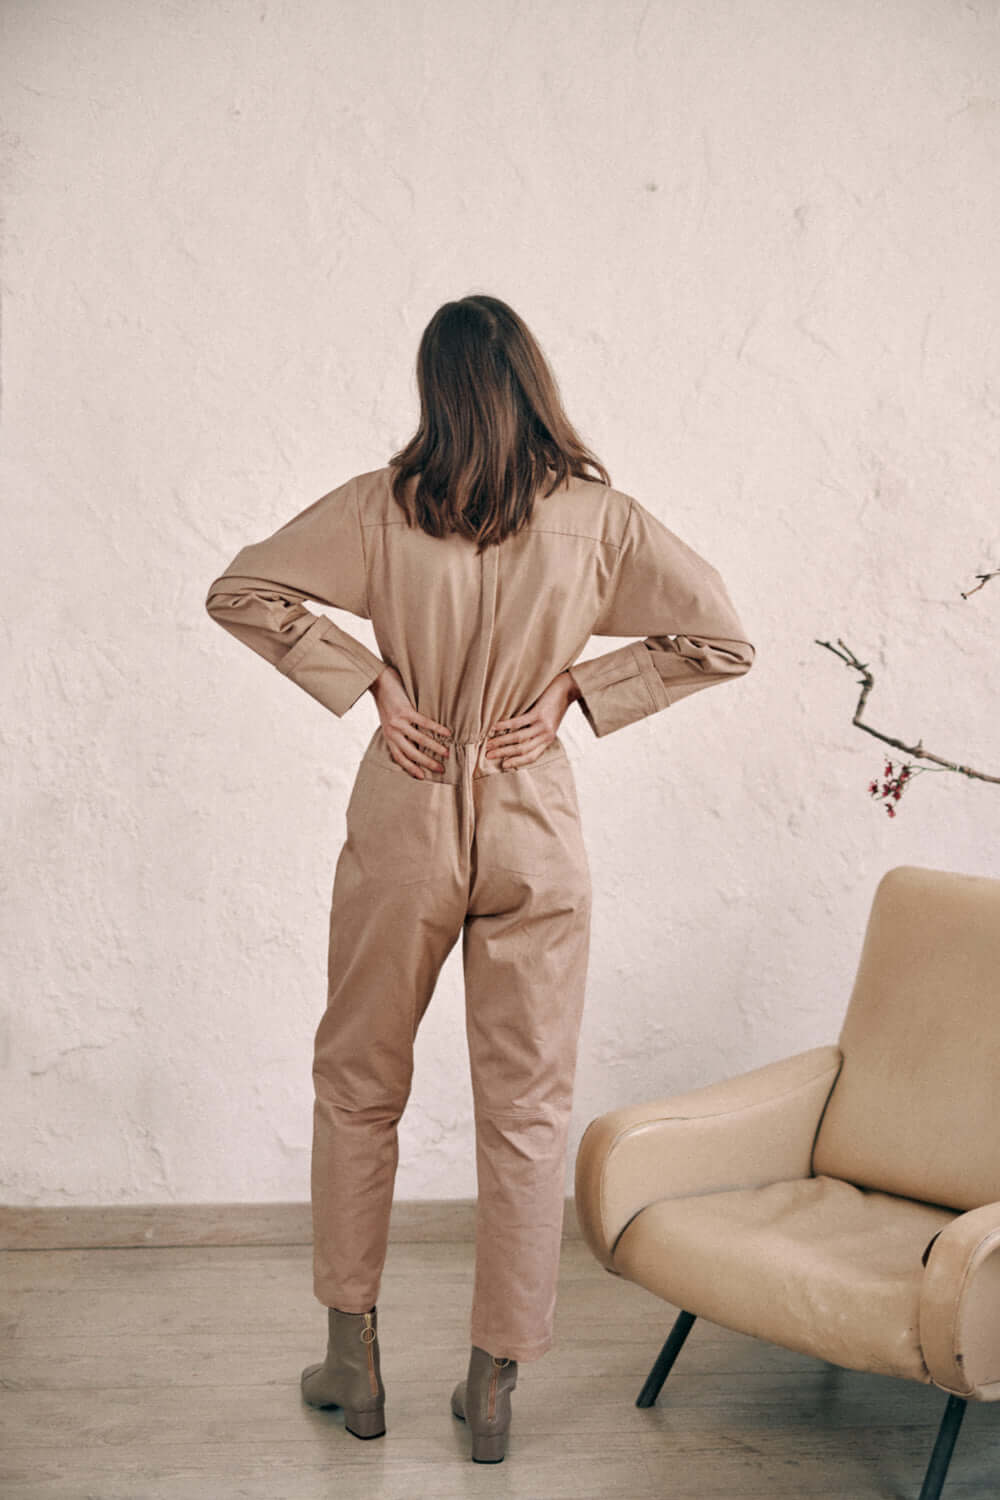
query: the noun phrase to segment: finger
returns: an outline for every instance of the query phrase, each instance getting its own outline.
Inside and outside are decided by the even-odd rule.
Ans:
[[[485,752],[486,758],[495,759],[509,753],[512,753],[521,747],[522,740],[513,740],[492,742]]]
[[[388,752],[398,766],[416,781],[424,781],[424,772],[419,769],[412,771],[405,759],[394,751],[390,744]]]
[[[403,731],[412,742],[422,745],[429,749],[433,754],[443,758],[450,754],[450,749],[447,745],[443,745],[417,729],[407,725]]]
[[[490,747],[497,744],[503,746],[515,743],[526,735],[537,731],[542,721],[537,716],[533,716],[514,728],[493,730],[488,733],[487,740]]]
[[[510,719],[498,721],[497,720],[488,733],[492,735],[506,729],[526,727],[535,722],[537,716],[533,712]]]
[[[410,763],[425,767],[436,773],[443,771],[443,764],[421,751],[404,733],[397,733],[395,740],[397,747]]]
[[[537,760],[547,746],[543,743],[532,751],[519,753],[515,756],[504,758],[501,764],[501,770],[505,771],[509,769],[532,763]]]
[[[505,770],[510,767],[530,763],[538,757],[552,741],[546,737],[534,740],[519,749],[513,754],[507,754],[502,757],[501,764],[501,769]]]
[[[391,758],[409,775],[415,779],[426,779],[423,771],[418,768],[412,770],[409,763],[402,755],[396,753],[391,742],[387,741]]]
[[[441,724],[426,716],[414,711],[412,718],[414,723],[420,725],[431,733],[436,733],[450,739],[453,735],[453,730],[447,726]]]
[[[485,753],[488,758],[505,753],[509,750],[519,748],[525,743],[535,739],[543,729],[542,725],[536,721],[531,727],[518,730],[506,731],[488,741],[488,747]]]

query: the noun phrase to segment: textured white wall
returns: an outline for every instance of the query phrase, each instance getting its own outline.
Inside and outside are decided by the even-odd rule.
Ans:
[[[542,338],[573,419],[623,488],[718,564],[759,650],[753,673],[598,742],[574,707],[563,725],[581,795],[595,886],[593,946],[572,1149],[590,1116],[836,1038],[876,880],[900,861],[1000,875],[1000,789],[942,773],[919,776],[893,821],[866,796],[883,751],[852,724],[856,676],[813,642],[841,635],[878,672],[871,722],[1000,773],[1000,579],[963,601],[977,571],[1000,566],[998,343],[1000,11],[942,0],[788,0],[321,3],[7,0],[3,14],[3,346],[5,901],[4,1198],[22,1204],[307,1198],[311,1122],[311,1042],[324,1001],[327,904],[352,774],[378,716],[369,696],[339,722],[213,625],[202,608],[208,583],[235,552],[353,473],[382,464],[413,428],[418,335],[440,301],[482,289],[512,301]],[[399,1197],[464,1196],[476,1191],[458,950],[424,1021],[401,1143]],[[369,625],[341,620],[374,646]]]

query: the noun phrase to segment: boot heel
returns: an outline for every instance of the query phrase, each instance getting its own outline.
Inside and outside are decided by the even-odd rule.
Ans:
[[[496,1434],[482,1435],[473,1434],[471,1456],[474,1461],[488,1463],[501,1461],[505,1457],[507,1441],[507,1432],[494,1433]]]
[[[366,1439],[380,1436],[385,1433],[384,1404],[372,1410],[353,1410],[345,1407],[345,1427],[356,1437]]]

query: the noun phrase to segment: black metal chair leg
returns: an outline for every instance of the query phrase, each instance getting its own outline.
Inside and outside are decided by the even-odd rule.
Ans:
[[[919,1500],[939,1500],[955,1444],[967,1405],[966,1399],[950,1393],[942,1418],[928,1467],[924,1479]]]
[[[648,1407],[653,1405],[696,1319],[697,1315],[681,1310],[651,1370],[635,1403],[639,1407]]]

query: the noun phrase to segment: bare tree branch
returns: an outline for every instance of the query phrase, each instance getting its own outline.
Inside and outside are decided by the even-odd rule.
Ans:
[[[838,636],[836,647],[827,641],[816,640],[815,643],[829,649],[849,666],[861,672],[861,691],[852,722],[858,727],[883,742],[914,758],[932,762],[946,770],[988,782],[1000,784],[1000,775],[992,775],[976,770],[971,767],[944,758],[924,749],[922,739],[915,745],[909,745],[899,738],[878,730],[863,722],[861,717],[869,694],[874,684],[874,677],[867,664],[862,663]],[[996,575],[988,574],[982,576],[983,580]]]
[[[960,591],[961,597],[966,599],[983,587],[987,581],[995,577],[1000,576],[1000,570],[974,575],[980,580],[975,587],[967,591]]]

